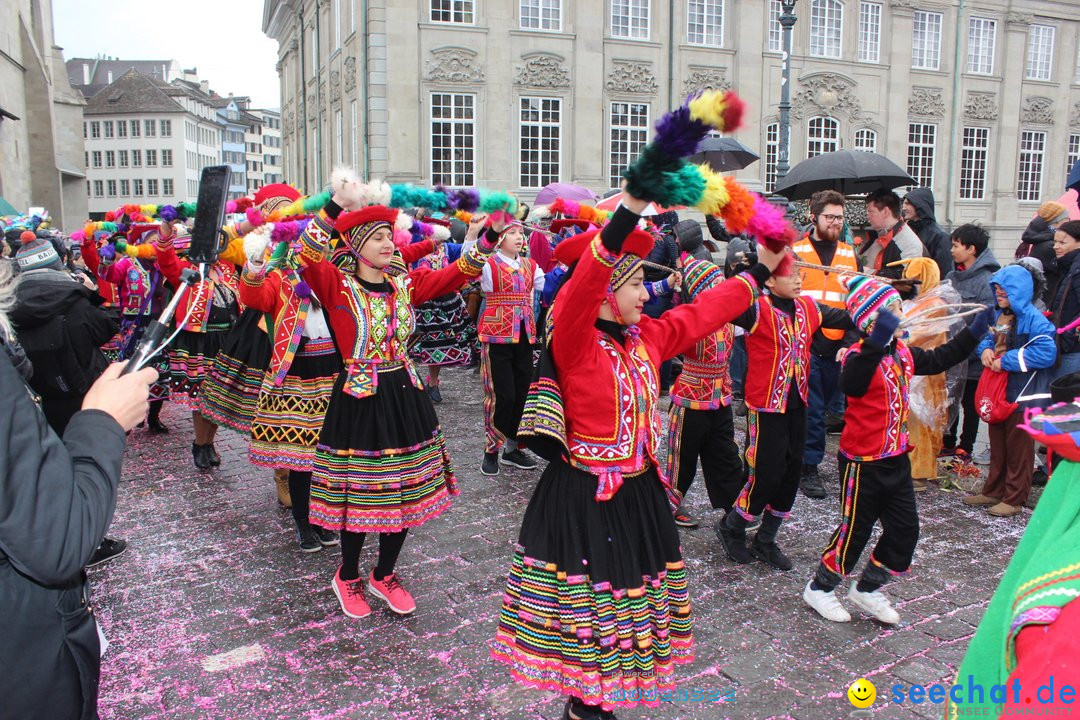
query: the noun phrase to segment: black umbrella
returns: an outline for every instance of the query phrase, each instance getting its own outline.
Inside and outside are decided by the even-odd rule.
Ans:
[[[902,186],[917,185],[917,181],[892,161],[880,154],[863,151],[842,150],[823,154],[806,160],[796,165],[776,187],[775,192],[793,200],[810,198],[817,191],[831,189],[836,190],[845,195],[857,195],[869,193],[882,188],[891,189]]]
[[[687,159],[691,162],[697,164],[705,163],[718,173],[743,169],[759,159],[759,155],[735,139],[730,137],[710,135],[700,142],[696,153]]]

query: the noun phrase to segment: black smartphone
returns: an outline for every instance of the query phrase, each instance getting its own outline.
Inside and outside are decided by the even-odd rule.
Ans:
[[[189,261],[195,264],[216,262],[219,251],[219,240],[226,206],[231,169],[226,165],[204,167],[201,175],[197,205],[189,252]]]

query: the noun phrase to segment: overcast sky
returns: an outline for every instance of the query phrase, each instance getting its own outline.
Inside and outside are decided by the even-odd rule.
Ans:
[[[106,55],[122,59],[143,60],[176,59],[183,68],[197,68],[200,79],[207,80],[214,91],[223,96],[230,94],[251,96],[254,107],[276,108],[280,106],[278,77],[275,67],[277,60],[277,43],[261,32],[263,0],[53,0],[56,43],[64,48],[65,59]]]

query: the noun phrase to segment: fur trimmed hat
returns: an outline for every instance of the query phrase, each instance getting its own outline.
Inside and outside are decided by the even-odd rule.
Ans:
[[[268,213],[292,203],[301,197],[301,193],[291,186],[284,183],[272,183],[262,187],[254,194],[254,203],[260,210]]]
[[[651,234],[642,230],[636,229],[629,234],[624,242],[622,255],[618,259],[612,271],[611,287],[613,291],[622,286],[643,263],[643,258],[647,256],[654,246],[654,239]],[[598,237],[600,230],[594,229],[563,240],[555,247],[554,256],[557,261],[568,266],[573,265],[589,250],[592,240]]]
[[[356,252],[359,252],[368,239],[379,229],[383,227],[393,231],[399,210],[379,205],[373,205],[354,211],[344,213],[337,218],[335,228]]]

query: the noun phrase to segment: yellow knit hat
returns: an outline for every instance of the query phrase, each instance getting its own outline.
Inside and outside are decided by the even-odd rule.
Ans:
[[[1055,201],[1048,201],[1041,204],[1038,211],[1038,216],[1044,220],[1049,224],[1054,224],[1060,221],[1068,219],[1068,211],[1064,205]]]

